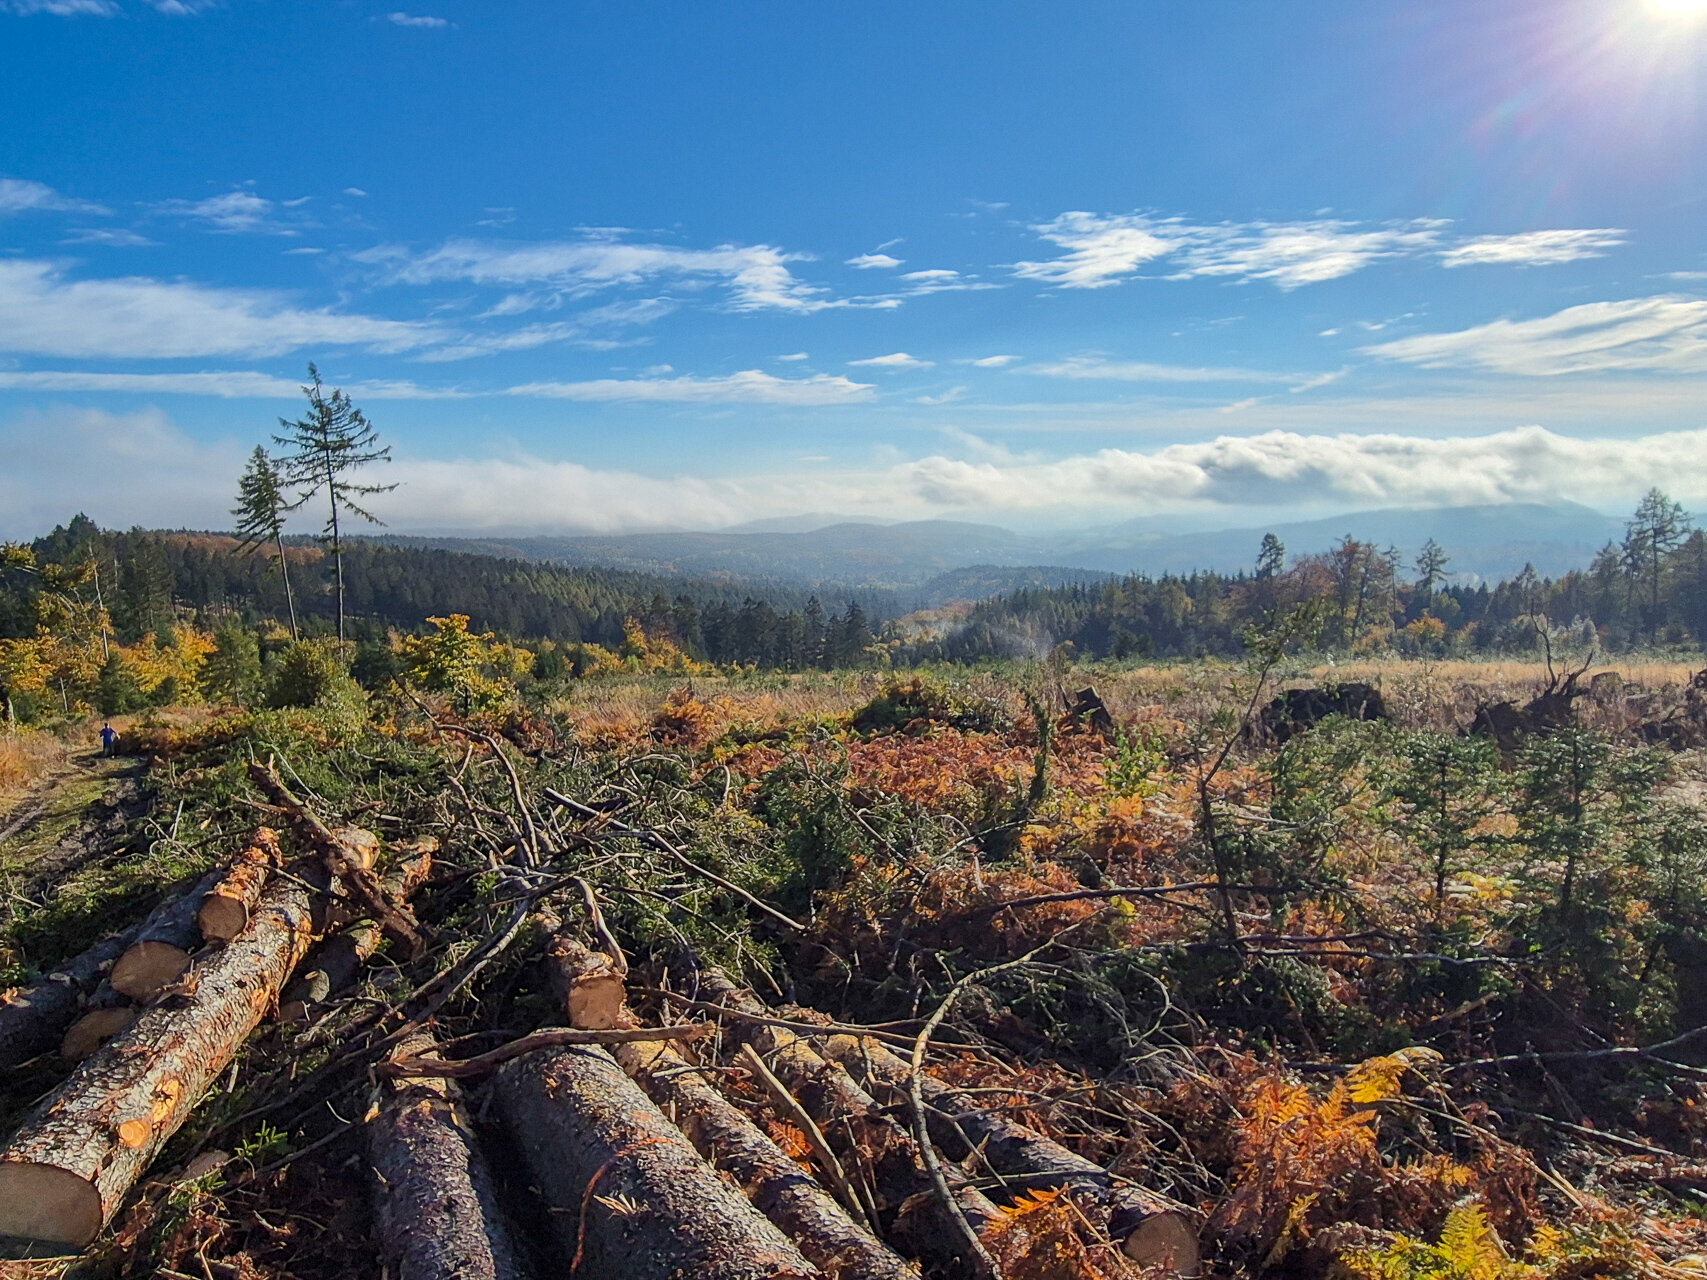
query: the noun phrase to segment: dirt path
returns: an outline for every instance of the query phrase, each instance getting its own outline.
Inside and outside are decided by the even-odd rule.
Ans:
[[[96,751],[73,754],[68,766],[42,778],[0,824],[0,875],[28,896],[34,898],[111,846],[147,806],[142,784],[146,766],[142,758],[130,756],[104,757]]]

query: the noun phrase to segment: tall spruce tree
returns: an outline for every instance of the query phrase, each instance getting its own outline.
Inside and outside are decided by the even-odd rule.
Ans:
[[[1683,546],[1691,531],[1691,517],[1681,506],[1656,487],[1644,496],[1632,518],[1626,525],[1623,554],[1634,585],[1646,578],[1648,590],[1645,621],[1650,640],[1656,639],[1664,620],[1661,604],[1661,591],[1664,562],[1669,555]]]
[[[300,638],[287,562],[282,542],[284,515],[294,504],[287,502],[284,492],[284,477],[262,446],[257,445],[239,482],[238,505],[230,511],[237,519],[237,529],[242,549],[252,552],[270,541],[274,544],[276,562],[283,577],[293,639]]]
[[[333,557],[337,596],[337,632],[339,640],[345,639],[345,589],[339,512],[347,512],[375,524],[384,523],[356,500],[396,489],[396,485],[361,483],[352,476],[361,469],[390,460],[390,446],[379,444],[376,430],[341,388],[326,392],[315,364],[308,364],[312,384],[301,387],[309,405],[308,415],[296,420],[278,419],[285,434],[275,436],[276,443],[292,451],[279,460],[286,481],[299,489],[292,510],[324,491],[328,505],[328,517],[323,533]]]
[[[1443,583],[1450,558],[1433,537],[1426,540],[1415,561],[1416,583],[1418,590],[1425,602],[1432,600],[1437,584]]]

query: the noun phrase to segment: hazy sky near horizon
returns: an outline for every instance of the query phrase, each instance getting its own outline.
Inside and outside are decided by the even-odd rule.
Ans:
[[[396,450],[381,510],[397,530],[542,532],[708,526],[809,511],[1059,525],[1163,514],[1233,524],[1375,506],[1568,499],[1622,511],[1650,484],[1707,504],[1707,0],[1460,0],[1150,3],[466,3],[403,11],[317,0],[0,0],[0,536],[31,536],[81,508],[106,525],[221,526],[244,455],[298,406],[306,362],[352,393]]]

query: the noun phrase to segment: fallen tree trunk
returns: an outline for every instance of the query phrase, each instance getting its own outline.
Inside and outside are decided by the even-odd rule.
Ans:
[[[976,1153],[1010,1186],[1044,1188],[1065,1187],[1104,1224],[1127,1256],[1145,1266],[1167,1265],[1180,1275],[1196,1275],[1200,1261],[1196,1217],[1188,1207],[1113,1175],[1100,1166],[1010,1118],[979,1106],[972,1098],[928,1074],[920,1074],[920,1084],[933,1143],[958,1159]],[[877,1041],[839,1034],[824,1041],[825,1054],[857,1074],[894,1103],[905,1103],[912,1074],[910,1063]]]
[[[374,1216],[383,1262],[399,1280],[520,1280],[526,1274],[496,1198],[490,1171],[476,1143],[456,1085],[443,1078],[392,1079],[382,1086],[383,1099],[366,1126],[368,1154],[375,1174]],[[432,1035],[424,1034],[404,1040],[395,1050],[397,1056],[417,1056],[434,1049]]]
[[[249,769],[251,779],[273,803],[286,813],[300,838],[316,849],[327,872],[341,882],[347,892],[380,922],[386,932],[404,946],[410,959],[419,958],[426,945],[419,926],[410,914],[389,897],[371,867],[371,846],[364,842],[356,847],[336,834],[293,793],[270,767],[255,763]]]
[[[761,1213],[794,1240],[801,1253],[831,1280],[917,1280],[917,1272],[852,1218],[840,1202],[719,1091],[667,1041],[643,1041],[609,1046],[616,1061],[670,1117],[704,1158],[720,1172],[733,1178]],[[572,1025],[593,1030],[640,1025],[624,1001],[621,979],[609,955],[592,951],[561,931],[547,947],[547,966]]]
[[[128,947],[142,927],[138,925],[99,942],[58,969],[30,985],[7,994],[0,1003],[0,1068],[12,1067],[51,1049],[68,1024],[75,1019],[86,997],[101,984],[102,976]]]
[[[225,871],[217,868],[205,875],[188,894],[161,905],[147,918],[114,964],[108,979],[114,989],[122,995],[140,1003],[150,1000],[162,989],[181,978],[189,967],[192,952],[202,939],[196,919],[205,895],[217,885]]]
[[[282,995],[278,1017],[281,1022],[295,1022],[310,1019],[328,999],[352,985],[368,960],[375,954],[385,935],[378,922],[361,921],[323,940],[308,957],[300,974]],[[382,881],[386,892],[397,902],[405,902],[427,881],[432,865],[432,852],[423,850],[395,867]],[[335,907],[326,914],[329,921],[338,921],[340,908]]]
[[[282,858],[276,832],[261,826],[253,834],[248,845],[235,857],[222,877],[204,896],[196,917],[201,936],[208,941],[229,942],[240,934],[246,927],[272,870],[280,864]]]
[[[0,1234],[83,1248],[95,1238],[159,1150],[178,1128],[271,1006],[311,940],[311,893],[294,880],[279,879],[265,892],[249,929],[231,945],[213,952],[195,969],[181,997],[146,1010],[134,1025],[83,1063],[61,1087],[34,1107],[0,1155]]]
[[[736,1036],[772,1057],[775,1069],[849,1165],[867,1169],[875,1210],[896,1212],[891,1229],[907,1250],[917,1256],[938,1259],[961,1259],[960,1230],[926,1172],[915,1141],[839,1063],[827,1061],[807,1042],[787,1029],[750,1022],[739,1025]],[[1004,1214],[982,1191],[963,1185],[951,1189],[959,1217],[980,1237],[1005,1220]],[[704,969],[698,974],[702,991],[721,1004],[756,1018],[770,1013],[750,992],[735,986],[719,969]]]
[[[758,1280],[821,1275],[773,1224],[719,1177],[603,1050],[589,1045],[542,1051],[508,1062],[496,1075],[493,1096],[545,1202],[573,1273],[638,1280]]]
[[[163,915],[178,908],[183,899],[174,898],[159,904],[143,922],[99,942],[34,983],[6,995],[0,1002],[0,1068],[10,1067],[52,1049],[106,975],[134,941]],[[217,873],[210,873],[186,897],[196,899],[213,883]]]

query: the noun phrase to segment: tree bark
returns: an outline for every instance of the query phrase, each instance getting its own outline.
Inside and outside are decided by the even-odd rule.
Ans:
[[[964,1261],[957,1247],[960,1236],[925,1170],[913,1137],[837,1063],[826,1061],[811,1045],[787,1029],[741,1022],[734,1034],[772,1058],[774,1069],[829,1138],[848,1167],[867,1169],[878,1210],[895,1212],[890,1228],[909,1253],[941,1261]],[[706,969],[699,972],[701,990],[709,998],[750,1016],[769,1016],[770,1011],[749,992],[735,986],[719,969]],[[978,1189],[960,1185],[952,1193],[961,1215],[980,1237],[1005,1217],[1000,1209]]]
[[[659,1040],[610,1045],[612,1056],[679,1128],[712,1167],[734,1179],[759,1211],[793,1240],[802,1254],[832,1280],[918,1280],[918,1273],[851,1218],[846,1210],[800,1163],[786,1154],[752,1119],[722,1096],[671,1044]],[[574,1026],[577,1013],[597,1024],[585,1029],[639,1026],[639,1021],[622,1001],[622,982],[609,955],[592,951],[561,931],[547,947],[547,967]],[[590,988],[600,993],[596,1000],[575,1000]],[[615,981],[617,1005],[610,1008],[608,987]]]
[[[457,1087],[452,1081],[432,1077],[386,1081],[381,1104],[366,1126],[368,1154],[375,1174],[374,1214],[383,1260],[397,1280],[522,1280],[526,1273],[496,1198],[491,1173],[475,1139]],[[422,1055],[435,1048],[432,1036],[424,1033],[399,1043],[394,1056]]]
[[[1200,1261],[1196,1216],[1190,1209],[1162,1195],[1116,1177],[1098,1165],[1004,1115],[987,1110],[950,1085],[924,1073],[920,1090],[929,1107],[927,1118],[934,1144],[957,1159],[975,1152],[1012,1187],[1066,1187],[1094,1219],[1102,1221],[1127,1256],[1145,1265],[1169,1264],[1180,1275],[1196,1275]],[[827,1038],[825,1052],[896,1103],[905,1101],[911,1074],[910,1064],[878,1041],[839,1035]]]
[[[367,961],[373,956],[386,935],[376,922],[361,920],[322,941],[306,960],[301,973],[286,990],[280,1001],[279,1022],[295,1022],[312,1018],[326,1000],[353,984]],[[393,868],[383,879],[385,893],[398,903],[407,902],[428,879],[432,865],[432,851],[422,850]],[[342,926],[351,908],[337,902],[325,911],[327,928]]]
[[[137,926],[101,941],[36,982],[6,995],[0,1003],[0,1068],[12,1067],[51,1049],[68,1024],[75,1019],[85,998],[100,984],[103,975],[133,941],[142,926]]]
[[[386,931],[407,948],[410,960],[420,957],[426,945],[418,925],[409,913],[387,897],[383,886],[371,868],[370,847],[364,842],[356,845],[327,828],[323,821],[292,793],[272,768],[254,762],[249,769],[251,780],[277,806],[285,811],[300,838],[317,851],[327,872],[339,880],[347,892],[378,919]]]
[[[80,1248],[87,1246],[116,1212],[125,1195],[272,1006],[286,979],[307,950],[312,930],[309,890],[292,880],[279,879],[265,892],[249,929],[231,945],[213,952],[195,968],[182,994],[145,1011],[135,1024],[83,1063],[62,1086],[32,1110],[0,1155],[0,1234]]]
[[[112,967],[108,980],[116,992],[140,1003],[152,999],[162,988],[180,979],[190,966],[191,953],[202,940],[196,918],[206,894],[216,886],[224,874],[223,868],[216,868],[205,875],[188,894],[161,905],[146,919]]]
[[[247,847],[236,856],[223,876],[205,895],[197,914],[197,923],[204,941],[228,943],[244,931],[272,870],[282,861],[276,832],[261,826],[253,834]]]
[[[193,915],[195,902],[216,881],[219,872],[210,872],[183,897],[160,902],[143,922],[99,942],[43,978],[0,999],[0,1068],[10,1067],[52,1049],[70,1023],[87,1007],[106,975],[131,945],[167,915],[186,909]]]
[[[628,1280],[762,1280],[821,1276],[783,1234],[737,1192],[726,1185],[602,1048],[587,1046],[542,1051],[507,1062],[496,1074],[493,1096],[550,1211],[554,1226],[574,1274]]]
[[[60,1057],[68,1062],[77,1064],[87,1058],[113,1037],[126,1029],[134,1022],[141,1012],[136,1006],[126,1003],[105,1005],[91,1009],[79,1017],[67,1030],[60,1044]]]
[[[801,1164],[789,1156],[745,1114],[728,1101],[673,1049],[655,1042],[612,1046],[617,1061],[639,1081],[658,1106],[665,1108],[702,1156],[717,1170],[734,1178],[757,1209],[794,1240],[801,1253],[833,1280],[917,1280],[918,1272],[859,1225]]]
[[[590,950],[565,929],[556,933],[546,945],[545,964],[554,990],[571,1026],[592,1031],[621,1027],[627,1014],[624,978],[608,955]]]

